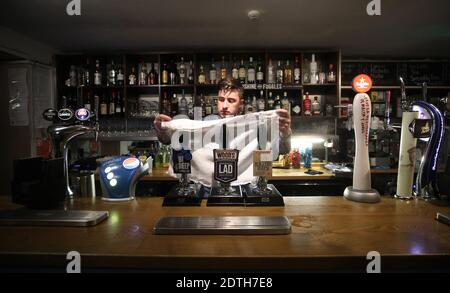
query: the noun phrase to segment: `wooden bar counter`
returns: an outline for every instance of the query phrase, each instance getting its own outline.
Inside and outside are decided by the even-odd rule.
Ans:
[[[450,206],[437,206],[421,200],[403,201],[385,197],[378,204],[366,204],[347,201],[341,196],[329,197],[285,197],[286,207],[206,207],[206,202],[200,207],[162,207],[162,197],[140,197],[130,202],[114,203],[104,202],[99,199],[77,199],[66,204],[68,209],[108,210],[110,214],[108,219],[96,226],[90,227],[48,227],[0,226],[0,268],[49,268],[65,270],[67,264],[66,255],[69,251],[80,251],[82,270],[96,269],[197,270],[265,270],[312,271],[316,270],[337,271],[365,271],[369,262],[366,258],[368,252],[377,250],[381,255],[381,271],[450,269],[450,227],[435,220],[436,212],[450,212]],[[261,235],[257,236],[217,235],[152,235],[152,228],[159,218],[166,216],[228,216],[232,215],[249,216],[287,216],[292,224],[292,233],[288,235]],[[9,197],[1,196],[0,209],[7,209],[18,206],[11,204]]]

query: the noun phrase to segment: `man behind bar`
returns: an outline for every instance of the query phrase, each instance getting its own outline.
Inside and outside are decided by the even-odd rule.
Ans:
[[[244,90],[241,84],[238,80],[231,78],[221,79],[218,85],[219,89],[217,103],[218,115],[209,115],[203,118],[203,120],[212,120],[230,117],[242,114],[244,106],[244,98],[243,96]],[[291,123],[290,113],[284,109],[277,109],[276,112],[279,117],[279,154],[286,154],[290,152]],[[158,138],[163,144],[169,144],[171,140],[170,134],[161,128],[161,123],[170,121],[173,119],[165,114],[160,114],[155,117],[154,124]],[[209,188],[202,186],[203,191],[199,192],[206,198],[209,194]]]

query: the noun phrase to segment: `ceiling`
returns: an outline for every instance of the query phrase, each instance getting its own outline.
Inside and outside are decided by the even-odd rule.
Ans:
[[[345,56],[426,57],[450,57],[450,0],[381,0],[381,16],[367,16],[366,7],[371,0],[187,0],[127,0],[81,0],[81,16],[67,16],[65,7],[71,0],[2,0],[0,14],[0,26],[4,26],[30,37],[62,52],[101,51],[132,51],[205,49],[298,48],[340,48]],[[261,10],[261,18],[251,22],[247,17],[247,12],[252,9]]]

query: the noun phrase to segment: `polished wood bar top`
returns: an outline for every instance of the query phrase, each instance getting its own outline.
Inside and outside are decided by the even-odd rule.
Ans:
[[[287,169],[273,168],[272,176],[267,179],[272,180],[322,180],[331,179],[335,177],[335,176],[331,171],[318,166],[316,167],[313,166],[313,170],[320,171],[324,173],[315,175],[306,174],[307,169],[302,168],[298,169]],[[166,168],[154,168],[150,174],[144,176],[139,180],[150,181],[177,181],[177,179],[169,175]]]
[[[77,199],[66,204],[69,209],[105,210],[110,212],[109,218],[95,227],[50,227],[0,226],[0,267],[42,267],[65,268],[67,264],[66,255],[69,251],[78,251],[81,255],[82,268],[99,268],[122,269],[127,268],[185,270],[191,269],[212,270],[348,270],[365,271],[369,260],[365,259],[370,250],[381,253],[381,271],[400,270],[450,269],[450,227],[435,220],[436,212],[450,212],[450,207],[438,206],[420,200],[404,201],[383,197],[381,203],[371,204],[351,202],[341,196],[331,197],[285,197],[285,207],[206,207],[204,200],[201,207],[162,207],[162,197],[141,197],[129,202],[113,203],[95,199]],[[152,229],[156,222],[163,216],[287,216],[292,224],[292,233],[287,235],[153,235]],[[15,207],[7,197],[0,197],[0,209]]]
[[[308,170],[304,168],[296,169],[292,168],[288,169],[278,168],[273,168],[272,176],[267,179],[274,181],[279,180],[326,180],[335,178],[335,174],[331,171],[318,164],[319,165],[313,165],[312,169],[316,171],[324,172],[320,174],[313,175],[305,173]],[[139,180],[150,181],[177,181],[177,178],[171,177],[168,173],[167,168],[154,168],[150,174],[144,176]],[[397,169],[371,169],[371,174],[397,174]]]

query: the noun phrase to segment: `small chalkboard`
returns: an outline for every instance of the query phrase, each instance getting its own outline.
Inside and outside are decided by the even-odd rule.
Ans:
[[[341,75],[342,73],[342,86],[350,86],[353,78],[357,75],[362,73],[367,74],[373,79],[373,86],[391,86],[398,85],[399,76],[402,76],[405,80],[407,86],[417,86],[425,82],[430,86],[450,86],[450,62],[428,61],[402,61],[396,62],[384,61],[351,61],[345,62],[342,63]]]
[[[450,85],[450,80],[448,74],[449,63],[427,62],[418,62],[416,63],[408,63],[407,80],[408,84],[413,85],[419,85],[424,82],[431,86],[435,86]]]

